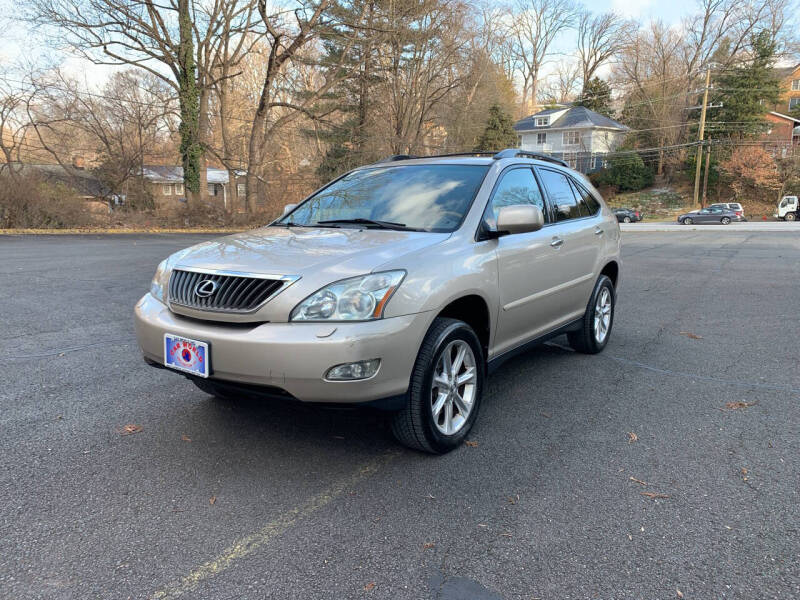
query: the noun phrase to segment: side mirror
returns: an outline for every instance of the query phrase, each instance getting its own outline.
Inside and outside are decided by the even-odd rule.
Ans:
[[[539,231],[544,225],[544,217],[542,211],[538,206],[528,205],[512,205],[501,207],[498,212],[496,231],[501,234],[514,234]]]
[[[285,205],[283,211],[282,216],[284,216],[293,210],[297,207],[296,203],[292,204],[289,204]]]

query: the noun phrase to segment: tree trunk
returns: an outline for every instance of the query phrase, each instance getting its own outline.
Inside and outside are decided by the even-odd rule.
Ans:
[[[196,67],[194,53],[193,26],[189,6],[189,0],[178,0],[179,34],[179,49],[178,53],[179,71],[178,83],[179,87],[180,123],[179,130],[181,138],[180,151],[182,161],[185,191],[190,204],[199,201],[200,188],[198,176],[200,169],[199,160],[202,153],[202,147],[199,138],[199,112]]]

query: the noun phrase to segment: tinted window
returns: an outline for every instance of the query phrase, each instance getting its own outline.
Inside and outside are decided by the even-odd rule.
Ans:
[[[575,189],[577,196],[581,198],[581,214],[585,216],[592,216],[597,214],[600,209],[600,204],[592,194],[581,185],[572,180],[572,183]],[[626,209],[624,213],[630,213],[630,210]]]
[[[277,223],[293,223],[299,225],[313,225],[322,221],[338,219],[370,219],[401,223],[411,228],[448,232],[454,230],[461,222],[485,176],[489,166],[426,164],[428,165],[383,166],[357,170],[336,181],[307,200],[294,211],[281,219]]]
[[[505,172],[497,186],[486,214],[486,219],[490,226],[495,227],[499,209],[504,206],[527,204],[538,206],[542,211],[547,222],[547,212],[542,194],[531,169],[527,168],[520,168]]]
[[[579,203],[574,193],[571,185],[566,175],[558,172],[547,169],[541,169],[539,172],[544,186],[547,191],[550,200],[556,210],[556,221],[562,221],[574,218],[578,218],[581,216]]]

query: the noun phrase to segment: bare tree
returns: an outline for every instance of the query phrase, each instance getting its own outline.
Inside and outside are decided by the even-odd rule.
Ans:
[[[626,30],[630,30],[633,24],[612,12],[596,14],[586,9],[582,9],[578,17],[577,28],[577,52],[580,63],[580,75],[583,86],[590,81],[600,67],[610,60],[622,48],[626,35]]]
[[[511,27],[511,36],[514,42],[514,51],[522,65],[521,72],[523,84],[522,105],[527,110],[529,101],[535,102],[537,97],[541,70],[550,55],[552,43],[558,34],[573,26],[578,15],[578,5],[571,0],[516,0]]]
[[[581,80],[581,64],[573,61],[564,60],[560,62],[555,72],[551,74],[547,77],[547,86],[540,88],[538,100],[544,104],[564,104],[573,101],[580,92],[579,83]]]
[[[208,133],[208,103],[210,91],[215,83],[214,66],[219,63],[222,45],[233,37],[241,39],[254,30],[255,0],[233,0],[209,3],[198,0],[169,0],[165,3],[156,3],[151,0],[32,0],[29,4],[28,17],[31,22],[56,32],[53,37],[61,44],[65,43],[80,55],[96,64],[138,66],[175,89],[182,101],[183,132],[189,145],[194,144],[193,135],[203,144]],[[248,51],[247,43],[235,44],[238,50],[227,54],[224,60],[236,62]],[[202,159],[199,171],[199,198],[205,195],[205,168]],[[186,152],[195,152],[194,148],[187,148]]]

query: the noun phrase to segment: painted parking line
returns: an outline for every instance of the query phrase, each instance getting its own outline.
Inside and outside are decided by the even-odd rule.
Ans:
[[[282,534],[291,527],[332,502],[356,484],[374,474],[383,466],[400,455],[400,451],[393,451],[377,457],[364,465],[351,475],[339,481],[302,504],[290,509],[265,525],[257,531],[235,542],[227,548],[217,557],[200,565],[187,575],[150,595],[151,600],[164,600],[178,598],[192,591],[202,582],[221,573],[238,561],[255,552]]]

